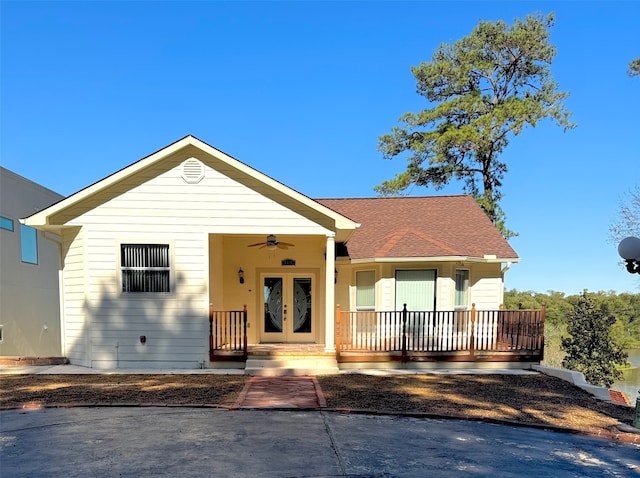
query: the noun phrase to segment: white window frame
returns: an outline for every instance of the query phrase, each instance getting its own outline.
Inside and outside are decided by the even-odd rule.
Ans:
[[[430,302],[425,310],[419,310],[422,311],[435,311],[436,309],[437,286],[438,270],[435,268],[421,268],[419,269],[396,269],[394,274],[395,288],[395,296],[394,300],[395,306],[395,310],[402,310],[404,306],[403,301],[398,301],[398,283],[400,282],[398,278],[398,273],[407,272],[433,272],[433,295]],[[413,309],[409,303],[408,305],[408,309]]]
[[[365,270],[355,271],[355,299],[354,299],[356,311],[375,311],[376,307],[376,271],[373,269],[369,269]],[[366,273],[373,275],[373,284],[370,285],[373,289],[373,305],[358,305],[358,291],[359,287],[358,282],[358,276]],[[364,286],[369,287],[369,283],[360,287]]]
[[[470,269],[456,269],[454,277],[454,296],[453,301],[455,310],[466,310],[469,308],[470,286]],[[458,272],[466,272],[466,275],[464,287],[464,304],[458,302]]]
[[[120,294],[126,296],[142,296],[150,294],[155,295],[159,294],[164,295],[171,294],[174,289],[174,269],[172,266],[174,262],[173,252],[174,248],[172,243],[167,241],[160,242],[146,241],[121,241],[118,245],[118,254],[119,288]],[[166,246],[167,250],[168,266],[129,266],[123,265],[124,259],[122,255],[124,246]],[[158,291],[136,290],[125,290],[125,271],[147,271],[151,272],[158,271],[168,271],[168,290]]]

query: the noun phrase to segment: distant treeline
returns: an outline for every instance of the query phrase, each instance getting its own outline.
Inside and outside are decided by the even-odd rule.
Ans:
[[[541,293],[530,291],[518,291],[513,289],[505,292],[504,297],[504,309],[511,309],[523,308],[528,309],[537,309],[546,304],[545,345],[545,364],[552,366],[559,366],[564,354],[560,348],[561,337],[566,336],[567,313],[572,312],[574,306],[578,301],[580,294],[566,296],[563,292],[550,291],[546,293]],[[640,348],[640,294],[605,292],[592,292],[588,292],[597,308],[616,318],[616,322],[611,329],[611,338],[625,349]]]

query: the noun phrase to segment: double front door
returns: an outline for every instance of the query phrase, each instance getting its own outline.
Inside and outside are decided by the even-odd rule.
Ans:
[[[263,297],[261,342],[315,342],[316,331],[314,294],[315,278],[313,274],[295,273],[284,273],[282,274],[263,274],[261,278],[263,287]]]

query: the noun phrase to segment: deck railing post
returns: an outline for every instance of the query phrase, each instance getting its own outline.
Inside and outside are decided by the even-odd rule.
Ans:
[[[540,361],[544,361],[544,344],[545,342],[544,329],[546,318],[546,304],[542,304],[541,319],[539,326],[539,332],[538,330],[539,339],[540,357]]]
[[[340,311],[340,306],[341,305],[337,304],[335,314],[335,330],[334,332],[335,336],[335,340],[336,358],[337,362],[340,362],[340,349],[341,345],[340,340],[341,333],[340,326],[341,328]]]
[[[209,305],[209,361],[213,361],[214,352],[213,329],[213,305],[211,302]]]
[[[247,360],[248,356],[248,350],[247,327],[247,305],[245,304],[243,308],[242,317],[243,315],[243,357],[245,361]]]
[[[471,359],[474,359],[475,355],[475,340],[476,318],[476,312],[475,303],[472,304],[471,315],[471,324],[470,347],[470,355]]]
[[[402,363],[407,363],[407,338],[406,333],[407,311],[407,307],[406,303],[403,305],[402,316]]]

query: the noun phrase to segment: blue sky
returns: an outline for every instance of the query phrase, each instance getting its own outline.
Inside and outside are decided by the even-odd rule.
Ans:
[[[559,51],[551,69],[562,90],[572,94],[566,103],[579,127],[567,132],[547,121],[513,139],[501,158],[509,167],[503,188],[507,226],[521,234],[510,242],[522,259],[506,274],[506,288],[544,292],[552,290],[573,294],[588,290],[640,292],[640,279],[620,267],[615,244],[608,240],[609,227],[630,190],[640,185],[640,79],[626,76],[627,63],[640,55],[640,2],[482,2],[151,2],[1,1],[0,161],[4,167],[67,196],[190,133],[266,174],[311,197],[372,197],[374,186],[405,169],[405,159],[384,160],[377,150],[378,136],[387,133],[403,113],[426,108],[426,100],[416,94],[410,67],[429,60],[438,44],[465,37],[480,20],[512,20],[530,13],[555,11],[556,20],[551,39]],[[454,185],[441,191],[414,187],[412,195],[459,194],[462,187]]]

